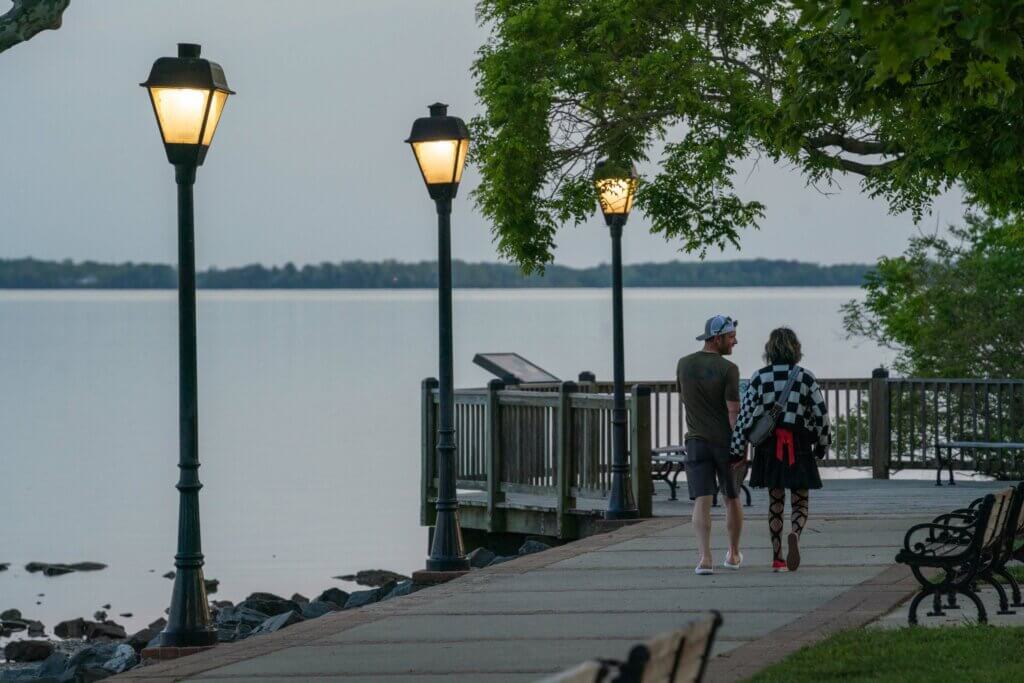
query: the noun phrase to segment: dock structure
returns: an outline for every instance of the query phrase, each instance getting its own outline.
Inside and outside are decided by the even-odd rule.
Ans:
[[[767,665],[838,630],[874,622],[905,600],[918,588],[906,569],[892,563],[907,527],[1001,487],[1005,483],[966,481],[955,487],[936,487],[929,480],[825,480],[825,488],[810,495],[810,520],[802,536],[803,562],[797,573],[771,573],[766,494],[756,489],[743,537],[744,566],[737,572],[719,568],[712,577],[692,573],[697,556],[686,500],[675,503],[678,516],[661,516],[473,572],[451,582],[359,609],[334,613],[275,632],[187,657],[133,670],[115,680],[147,682],[193,681],[197,683],[320,681],[353,683],[530,682],[593,657],[623,658],[633,644],[686,623],[708,609],[718,609],[724,617],[704,680],[715,683],[742,680]],[[725,530],[720,511],[716,514],[712,544],[717,564],[724,556]]]
[[[471,545],[497,541],[498,535],[543,536],[556,541],[579,539],[606,528],[601,522],[611,486],[612,436],[611,432],[612,384],[584,371],[576,382],[537,382],[508,386],[496,379],[484,388],[460,389],[455,392],[456,475],[462,527]],[[951,469],[1021,469],[1020,441],[1024,435],[1024,380],[942,379],[891,378],[885,370],[876,370],[870,378],[817,378],[829,408],[834,440],[822,467],[858,468],[876,480],[902,469],[937,469],[944,463]],[[641,518],[666,514],[652,484],[651,450],[684,443],[686,413],[678,398],[675,379],[627,382],[628,445],[632,490]],[[428,379],[422,383],[420,524],[429,528],[433,524],[438,476],[436,469],[437,399],[436,380]]]

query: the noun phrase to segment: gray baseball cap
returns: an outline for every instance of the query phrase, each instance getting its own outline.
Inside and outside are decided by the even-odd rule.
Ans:
[[[704,341],[720,335],[729,333],[735,331],[739,321],[727,316],[719,314],[708,319],[705,324],[704,329],[704,333],[695,338],[699,341]]]

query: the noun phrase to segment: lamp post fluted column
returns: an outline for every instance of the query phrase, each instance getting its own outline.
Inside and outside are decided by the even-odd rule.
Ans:
[[[621,242],[624,227],[631,209],[637,186],[637,174],[631,164],[623,165],[604,159],[596,164],[594,179],[599,205],[609,228],[612,241],[613,352],[613,379],[612,442],[611,489],[605,517],[611,520],[632,519],[638,517],[638,510],[633,496],[627,445],[627,411],[625,401],[623,297]]]
[[[612,478],[609,504],[606,514],[606,519],[631,519],[639,516],[633,496],[627,449],[627,412],[625,404],[623,299],[621,249],[621,241],[626,214],[616,214],[608,220],[612,243],[613,347],[613,407],[611,420],[612,424]]]
[[[166,627],[156,641],[160,647],[170,648],[211,646],[217,642],[217,634],[212,625],[203,572],[204,558],[201,545],[199,495],[202,485],[199,478],[196,313],[195,238],[193,190],[197,169],[204,161],[229,95],[233,94],[219,64],[201,58],[201,48],[198,44],[180,43],[176,57],[163,57],[155,61],[147,81],[139,85],[147,88],[169,162],[174,166],[177,189],[178,231],[179,397],[179,477],[176,487],[179,492],[178,532],[174,582]]]
[[[179,492],[178,542],[175,558],[175,575],[167,626],[160,636],[160,645],[177,647],[212,645],[218,638],[211,622],[203,572],[204,559],[201,547],[199,492],[202,487],[199,479],[196,314],[193,186],[197,168],[190,164],[177,164],[175,170],[178,198],[178,292],[179,328],[179,480],[176,486]]]
[[[469,569],[461,532],[456,484],[456,454],[454,405],[451,249],[451,219],[452,203],[457,193],[468,149],[469,136],[467,127],[461,119],[447,115],[447,104],[436,103],[429,106],[430,116],[416,119],[406,142],[410,144],[429,194],[435,203],[438,222],[439,377],[438,382],[439,407],[436,458],[438,489],[436,504],[436,519],[429,554],[425,566],[427,573],[448,573],[443,578],[438,574],[422,579],[432,581],[443,581]]]
[[[438,439],[436,447],[439,481],[435,528],[430,551],[425,567],[429,571],[462,571],[470,569],[464,547],[459,520],[455,475],[456,446],[455,441],[452,318],[451,241],[451,217],[452,199],[446,198],[435,200],[438,217],[438,284],[439,306],[439,414]]]

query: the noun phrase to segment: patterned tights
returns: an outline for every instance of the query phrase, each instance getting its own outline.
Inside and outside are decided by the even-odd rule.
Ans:
[[[770,498],[769,513],[769,524],[774,560],[782,561],[782,544],[781,537],[783,526],[783,517],[785,506],[785,490],[780,488],[773,488],[768,490]],[[807,521],[809,508],[808,490],[791,490],[790,495],[791,517],[791,529],[799,538]]]

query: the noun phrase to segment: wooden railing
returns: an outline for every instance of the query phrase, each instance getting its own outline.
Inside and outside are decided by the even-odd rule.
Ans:
[[[864,378],[818,378],[829,409],[831,425],[837,428],[829,454],[820,464],[827,466],[858,467],[871,465],[869,424],[871,380]],[[680,401],[676,380],[643,380],[628,383],[648,387],[651,392],[651,435],[652,447],[656,448],[682,444],[685,434],[685,408]],[[610,394],[614,388],[611,382],[593,380],[591,372],[580,373],[579,390],[586,393]],[[522,387],[531,391],[542,392],[557,391],[557,383],[536,383]],[[743,378],[740,383],[741,395],[749,382]]]
[[[590,393],[568,381],[544,391],[507,388],[496,379],[484,389],[463,389],[455,391],[456,487],[465,491],[483,491],[486,497],[489,531],[500,531],[505,509],[548,505],[556,510],[559,536],[573,537],[573,511],[578,509],[578,499],[607,499],[611,482],[611,425],[612,395]],[[628,428],[627,436],[633,493],[641,516],[650,516],[653,489],[650,476],[650,391],[645,387],[633,387],[627,396]],[[435,459],[438,399],[436,379],[424,380],[422,389],[423,431],[422,447],[421,524],[430,525],[433,520],[432,500],[436,499],[437,480]],[[508,497],[518,495],[518,502],[513,504]]]
[[[455,391],[455,424],[457,444],[457,488],[482,492],[486,495],[489,531],[502,530],[502,510],[513,507],[507,496],[514,495],[539,497],[536,506],[551,505],[557,510],[559,533],[570,535],[578,499],[607,499],[611,481],[611,435],[612,383],[595,380],[591,373],[581,373],[579,382],[535,384],[506,388],[496,379],[485,388]],[[992,469],[1010,462],[1019,472],[1024,464],[1024,450],[999,446],[1024,441],[1024,380],[890,378],[881,368],[869,378],[818,378],[828,405],[834,440],[822,466],[870,467],[874,478],[887,478],[892,470],[935,468],[937,455],[952,457],[956,469]],[[633,492],[642,515],[651,515],[650,457],[652,448],[680,444],[685,434],[685,414],[674,380],[630,382],[628,439]],[[431,525],[437,484],[435,455],[437,420],[436,380],[423,381],[421,523]]]

